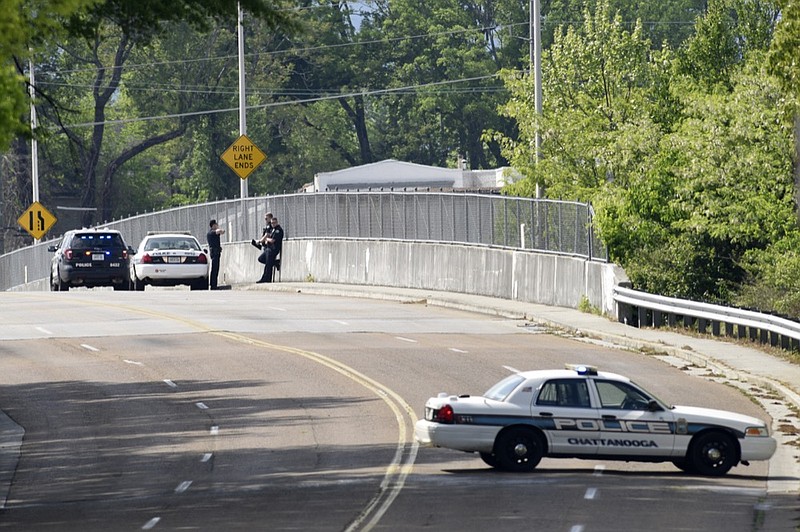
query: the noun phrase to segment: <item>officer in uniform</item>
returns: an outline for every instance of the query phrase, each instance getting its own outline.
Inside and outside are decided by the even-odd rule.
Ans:
[[[218,277],[220,265],[220,260],[222,249],[220,235],[225,233],[224,229],[219,227],[216,220],[212,219],[209,224],[210,228],[207,234],[207,242],[209,247],[211,258],[210,287],[211,290],[216,290],[218,287]]]

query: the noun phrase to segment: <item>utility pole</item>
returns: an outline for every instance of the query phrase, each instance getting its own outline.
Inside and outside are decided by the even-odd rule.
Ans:
[[[38,143],[36,137],[35,131],[38,125],[36,110],[34,105],[35,91],[35,85],[34,64],[32,58],[29,61],[29,93],[31,100],[30,117],[31,129],[33,133],[31,143],[31,161],[32,183],[32,202],[39,202],[39,186],[38,163]]]
[[[238,54],[239,76],[239,123],[240,136],[246,135],[247,131],[246,122],[246,98],[245,75],[244,50],[243,17],[243,13],[240,2],[237,2],[238,28]],[[248,185],[246,179],[240,179],[240,197],[243,199],[248,197]]]
[[[541,54],[542,52],[541,45],[541,23],[540,10],[541,12],[540,0],[530,0],[529,8],[530,14],[530,69],[534,76],[534,94],[535,110],[538,117],[542,116]],[[540,156],[541,136],[538,126],[535,135],[535,155],[537,164]],[[536,196],[541,197],[540,185],[537,181],[536,190]]]

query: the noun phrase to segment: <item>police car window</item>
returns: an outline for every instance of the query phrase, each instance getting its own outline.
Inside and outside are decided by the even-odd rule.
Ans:
[[[508,395],[522,383],[526,379],[523,377],[515,374],[505,378],[496,384],[487,391],[483,396],[489,399],[500,401],[504,400]]]
[[[162,249],[164,246],[164,242],[160,239],[151,239],[146,243],[145,248],[146,251],[152,251],[158,249]]]
[[[78,234],[73,237],[71,245],[72,249],[111,248],[117,248],[124,247],[122,239],[120,235],[116,233],[87,233],[85,234]]]
[[[595,380],[602,407],[606,408],[626,410],[646,410],[649,402],[650,398],[634,387],[626,383],[622,382]]]
[[[591,406],[589,397],[588,388],[585,379],[555,379],[547,382],[542,386],[536,400],[536,406],[559,406],[564,407],[587,408]]]

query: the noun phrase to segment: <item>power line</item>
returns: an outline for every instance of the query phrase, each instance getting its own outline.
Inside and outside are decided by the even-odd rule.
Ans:
[[[283,106],[361,96],[368,96],[416,93],[416,89],[428,87],[433,87],[465,82],[492,79],[497,75],[491,75],[451,80],[394,88],[380,89],[368,91],[358,91],[346,93],[324,95],[318,97],[247,106],[248,110],[262,109]],[[97,122],[90,122],[64,125],[63,127],[77,128],[86,127],[93,127],[97,125],[120,125],[132,123],[186,117],[225,113],[230,112],[239,112],[239,107],[231,108],[199,111],[155,116]],[[60,127],[52,126],[48,129],[60,129]]]
[[[280,50],[252,52],[245,55],[246,59],[262,55],[271,56],[306,53],[315,51],[376,44],[389,44],[403,41],[475,32],[483,33],[521,26],[529,27],[529,21],[504,24],[500,23],[476,28],[468,28],[388,38],[313,46]],[[128,70],[134,70],[140,68],[150,68],[156,66],[189,64],[198,62],[223,61],[237,59],[238,55],[226,55],[201,58],[176,60],[134,64],[128,64],[119,67],[113,66],[106,67],[106,70],[113,70],[117,68],[124,68]],[[542,23],[548,26],[557,26],[566,25],[571,26],[582,25],[585,21],[559,20],[549,20],[545,18]],[[693,25],[696,21],[640,21],[644,25]],[[72,69],[58,71],[63,74],[78,73],[98,70],[95,68],[88,68]],[[299,8],[287,9],[287,11],[294,11],[320,8],[329,6],[318,5]],[[637,21],[623,21],[622,25],[634,25]]]
[[[527,26],[528,22],[506,24],[498,24],[484,27],[445,31],[389,38],[314,46],[271,51],[252,52],[245,54],[246,59],[261,56],[274,56],[305,53],[338,48],[377,44],[389,44],[409,40],[416,40],[431,37],[462,34],[472,32],[483,32],[523,25]],[[238,58],[237,54],[211,57],[142,63],[127,64],[123,66],[113,66],[105,67],[106,70],[113,70],[119,68],[123,68],[127,70],[134,70],[140,68],[151,68],[155,66],[179,65],[202,62],[233,60]],[[95,66],[85,68],[61,70],[57,72],[64,74],[91,72],[98,70]]]

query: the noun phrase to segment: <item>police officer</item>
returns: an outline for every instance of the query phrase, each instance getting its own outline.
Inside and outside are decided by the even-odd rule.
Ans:
[[[218,277],[220,265],[220,260],[222,249],[220,235],[225,233],[224,229],[219,227],[216,220],[212,219],[209,224],[210,228],[207,234],[207,242],[209,247],[211,258],[210,287],[211,290],[216,290],[218,287]]]
[[[261,238],[257,241],[254,239],[251,240],[251,244],[256,248],[260,249],[267,244],[266,240],[271,236],[272,231],[272,227],[271,222],[273,215],[271,212],[267,212],[264,217],[265,221],[265,227],[263,228]]]
[[[272,230],[269,237],[266,239],[267,251],[264,272],[261,278],[257,283],[268,283],[272,282],[272,275],[273,269],[282,249],[282,242],[284,235],[283,229],[279,224],[277,218],[273,217],[270,221]]]

